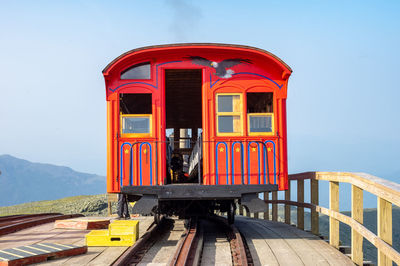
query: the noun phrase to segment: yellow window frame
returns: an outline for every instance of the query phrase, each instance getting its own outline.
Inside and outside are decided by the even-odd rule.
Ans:
[[[247,116],[248,134],[250,136],[269,136],[274,135],[275,130],[274,119],[274,113],[248,113]],[[272,131],[270,132],[250,132],[250,117],[252,116],[269,116],[271,117],[271,121],[272,127],[271,125]]]
[[[242,136],[243,134],[243,93],[216,93],[215,97],[216,105],[216,130],[217,136]],[[219,108],[218,103],[218,96],[239,96],[239,112],[218,112]],[[239,124],[240,124],[238,132],[228,132],[230,133],[224,132],[219,132],[219,116],[239,116],[240,120]]]
[[[137,138],[150,137],[152,134],[152,114],[120,114],[120,129],[121,137],[126,138]],[[148,117],[149,119],[149,133],[123,133],[123,118],[125,117],[129,118],[130,117]]]

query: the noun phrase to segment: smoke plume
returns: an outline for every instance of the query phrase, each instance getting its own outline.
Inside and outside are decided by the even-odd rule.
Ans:
[[[195,31],[199,24],[199,20],[200,20],[202,16],[201,9],[194,5],[193,1],[187,0],[166,0],[167,5],[171,8],[172,12],[170,30],[174,36],[176,42],[183,42],[188,41],[191,36],[191,33]]]

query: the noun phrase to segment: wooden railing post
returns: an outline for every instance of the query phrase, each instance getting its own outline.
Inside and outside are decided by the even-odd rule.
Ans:
[[[339,247],[339,221],[332,217],[330,217],[329,230],[329,244],[338,249]],[[339,182],[336,182],[330,181],[330,188],[329,195],[330,205],[330,209],[334,211],[339,212]]]
[[[390,245],[392,245],[392,203],[382,198],[378,197],[377,212],[378,237],[379,237],[384,241]],[[392,261],[382,252],[378,250],[378,266],[385,265],[392,265]]]
[[[259,218],[259,212],[255,212],[254,214],[254,218],[257,219]]]
[[[264,212],[264,218],[265,220],[269,220],[269,203],[266,203],[266,212]],[[268,201],[269,199],[269,192],[264,192],[264,201]]]
[[[319,205],[319,187],[318,180],[317,180],[313,178],[310,181],[311,200],[311,204],[313,204],[317,206]],[[319,216],[318,212],[315,209],[311,209],[311,230],[314,235],[319,235]]]
[[[285,223],[290,225],[291,223],[291,206],[289,204],[285,204]],[[290,179],[288,182],[288,190],[285,191],[285,199],[286,201],[290,201],[290,192],[291,194],[290,187]]]
[[[277,221],[278,215],[278,206],[275,202],[275,204],[272,204],[272,219],[273,221]],[[277,200],[277,191],[273,191],[272,194],[272,200]]]
[[[361,224],[363,224],[363,190],[352,184],[351,189],[351,217],[355,220]],[[353,261],[358,265],[363,265],[363,239],[362,235],[352,228],[351,231],[351,257]]]
[[[297,202],[302,203],[304,203],[304,181],[303,179],[299,179],[298,181],[297,179]],[[302,230],[304,230],[304,207],[297,207],[297,227]]]

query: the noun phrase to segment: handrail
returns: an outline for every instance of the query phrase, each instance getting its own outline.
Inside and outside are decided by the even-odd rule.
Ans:
[[[354,262],[359,265],[363,265],[363,252],[362,248],[363,238],[366,239],[378,249],[378,265],[392,265],[392,260],[400,266],[400,253],[392,247],[392,204],[400,206],[400,184],[395,183],[387,180],[364,173],[340,172],[306,172],[289,175],[289,190],[285,191],[285,200],[277,200],[276,192],[273,192],[273,199],[269,200],[268,194],[264,202],[273,206],[273,220],[277,221],[277,204],[285,204],[285,206],[297,206],[298,216],[297,226],[304,230],[304,208],[311,208],[311,227],[312,233],[319,235],[319,230],[318,225],[319,221],[319,217],[318,213],[326,215],[330,217],[329,236],[329,243],[334,247],[339,248],[339,222],[345,223],[351,227],[351,240],[352,252],[351,257]],[[377,212],[378,224],[378,235],[376,235],[363,225],[363,191],[365,190],[377,196],[378,204]],[[351,217],[343,214],[339,212],[339,183],[348,183],[352,185],[352,204]],[[326,208],[318,205],[318,180],[329,181],[330,185],[329,193],[330,207]],[[304,203],[304,180],[310,180],[311,190],[311,203]],[[290,201],[290,181],[297,181],[297,187],[298,201]],[[285,223],[290,224],[290,208],[285,207]]]
[[[338,172],[316,172],[316,179],[321,180],[331,181],[338,182],[344,182],[349,183],[358,187],[390,202],[400,207],[400,184],[395,183],[387,180],[364,173]]]

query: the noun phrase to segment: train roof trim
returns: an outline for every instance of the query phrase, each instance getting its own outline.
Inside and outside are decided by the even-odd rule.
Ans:
[[[103,75],[106,75],[110,68],[123,58],[124,58],[128,55],[148,50],[154,50],[166,48],[177,48],[182,47],[180,48],[187,47],[185,48],[194,47],[198,47],[211,48],[216,47],[237,48],[242,49],[259,52],[267,55],[273,58],[281,64],[287,70],[292,74],[292,70],[285,62],[275,55],[265,50],[258,48],[250,46],[233,44],[213,43],[177,43],[173,44],[168,44],[148,46],[137,48],[124,53],[119,56],[109,63],[102,71]]]

